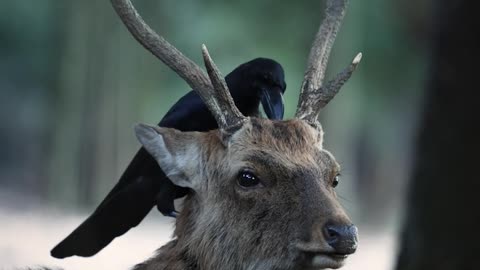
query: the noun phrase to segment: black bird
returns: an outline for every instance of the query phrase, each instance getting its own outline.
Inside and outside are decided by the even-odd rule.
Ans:
[[[168,179],[152,156],[142,147],[137,153],[115,186],[92,214],[65,239],[52,249],[51,256],[58,258],[63,258],[75,255],[86,257],[94,255],[106,246],[116,237],[125,233],[131,228],[137,226],[156,204],[159,211],[168,216],[176,216],[173,200],[188,194],[188,189],[176,186]],[[226,76],[225,79],[235,103],[239,110],[246,116],[258,116],[260,102],[267,117],[271,119],[282,119],[284,113],[283,94],[286,88],[283,69],[280,64],[273,60],[264,58],[258,58],[239,66]],[[206,131],[218,128],[216,121],[198,96],[193,90],[184,96],[171,108],[160,122],[158,126],[174,128],[183,131]]]

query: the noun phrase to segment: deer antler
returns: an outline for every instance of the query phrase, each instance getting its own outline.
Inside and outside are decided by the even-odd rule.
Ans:
[[[305,73],[295,117],[306,121],[312,124],[316,124],[319,112],[338,92],[345,82],[349,79],[362,57],[361,53],[357,54],[350,66],[336,76],[336,77],[322,86],[330,52],[344,16],[348,0],[327,0],[327,4],[326,15],[319,28],[311,48]]]
[[[204,44],[202,50],[206,67],[208,72],[208,76],[192,61],[184,55],[172,45],[148,26],[141,17],[132,4],[130,0],[111,0],[112,5],[120,18],[137,41],[186,81],[202,99],[215,118],[223,135],[229,134],[231,130],[239,128],[246,118],[236,107],[231,96],[225,81],[208,53]]]

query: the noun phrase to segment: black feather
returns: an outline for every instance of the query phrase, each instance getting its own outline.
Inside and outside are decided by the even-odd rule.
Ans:
[[[63,258],[75,255],[80,256],[92,256],[109,244],[114,238],[125,233],[131,228],[137,226],[155,205],[165,215],[172,215],[175,211],[173,201],[177,198],[185,196],[190,190],[176,186],[167,178],[154,159],[145,149],[141,147],[115,186],[92,214],[66,238],[51,251],[52,257]],[[227,83],[235,103],[241,112],[247,116],[257,116],[260,100],[275,100],[282,103],[281,96],[285,90],[284,73],[282,67],[275,61],[263,58],[257,58],[238,67],[225,77]],[[193,90],[184,96],[171,108],[160,122],[158,126],[174,128],[183,131],[206,131],[216,129],[217,123],[199,97]],[[283,103],[279,104],[269,104],[271,109],[282,110],[271,114],[283,117]],[[276,95],[277,99],[263,98],[262,95]]]

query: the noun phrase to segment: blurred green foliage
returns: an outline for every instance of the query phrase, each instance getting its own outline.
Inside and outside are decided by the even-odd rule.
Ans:
[[[58,0],[33,1],[18,0],[0,2],[0,107],[2,125],[0,129],[0,189],[20,190],[66,207],[96,205],[114,184],[139,146],[134,137],[132,127],[136,122],[157,123],[172,104],[190,89],[183,81],[137,43],[124,28],[107,0],[62,1]],[[347,65],[358,51],[363,52],[364,58],[353,78],[320,116],[326,131],[326,144],[342,164],[344,171],[340,193],[348,210],[359,219],[368,220],[373,217],[396,221],[395,210],[408,174],[411,136],[421,98],[426,59],[425,44],[429,41],[424,24],[429,8],[425,1],[406,3],[390,0],[352,1],[332,54],[329,70],[331,76]],[[225,75],[238,65],[257,57],[272,57],[284,66],[287,81],[286,116],[291,117],[294,113],[303,72],[310,45],[323,15],[323,1],[260,0],[256,1],[185,0],[133,1],[146,21],[173,44],[196,62],[201,63],[200,45],[205,42],[219,67]]]

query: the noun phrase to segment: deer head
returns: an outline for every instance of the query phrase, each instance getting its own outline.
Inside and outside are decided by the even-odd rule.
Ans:
[[[346,8],[346,0],[328,0],[326,14],[312,46],[296,112],[295,119],[283,121],[244,117],[235,106],[224,81],[204,45],[202,50],[208,77],[202,70],[146,25],[128,0],[111,0],[119,16],[136,39],[184,79],[200,96],[216,119],[220,129],[205,133],[185,132],[140,124],[135,129],[138,139],[157,161],[163,170],[176,185],[190,188],[193,192],[185,199],[184,208],[177,220],[175,234],[177,238],[160,251],[168,254],[167,259],[161,255],[147,263],[159,269],[184,269],[172,267],[182,262],[186,269],[312,269],[337,268],[343,265],[345,258],[357,249],[357,230],[345,213],[337,199],[334,188],[338,182],[339,166],[332,154],[323,148],[323,131],[317,119],[320,110],[330,101],[349,78],[361,59],[360,53],[349,66],[330,81],[323,84],[328,57]]]

